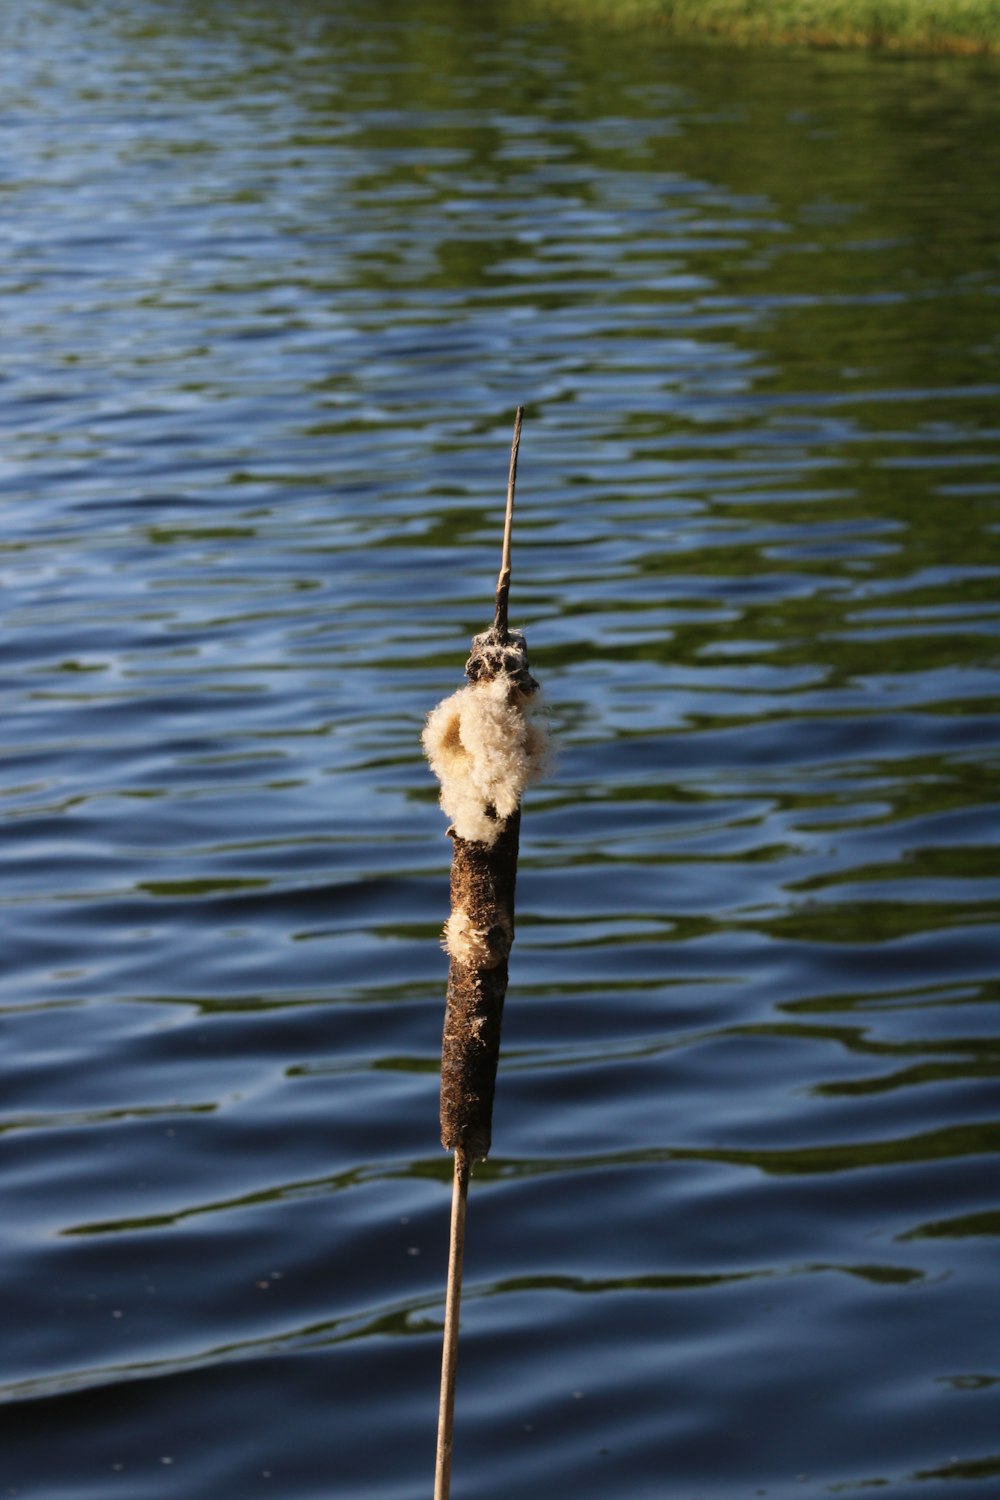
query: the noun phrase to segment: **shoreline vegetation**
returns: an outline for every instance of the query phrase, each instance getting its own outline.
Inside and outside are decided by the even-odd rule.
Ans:
[[[653,24],[685,37],[707,36],[742,44],[774,44],[845,48],[866,48],[925,54],[992,55],[1000,54],[1000,0],[535,0],[539,4],[568,18],[606,21],[619,25]]]

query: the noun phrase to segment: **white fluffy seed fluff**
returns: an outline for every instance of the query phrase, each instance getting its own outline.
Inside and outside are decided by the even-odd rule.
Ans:
[[[491,680],[472,682],[444,700],[430,714],[423,735],[424,750],[441,786],[440,803],[459,837],[492,846],[509,816],[519,805],[524,788],[542,777],[548,762],[548,737],[544,721],[534,713],[539,693],[523,694],[503,672]]]
[[[496,967],[507,955],[510,949],[513,934],[509,921],[503,920],[503,926],[490,932],[475,926],[467,912],[460,908],[453,911],[445,925],[442,937],[442,946],[450,957],[470,967],[484,969]]]

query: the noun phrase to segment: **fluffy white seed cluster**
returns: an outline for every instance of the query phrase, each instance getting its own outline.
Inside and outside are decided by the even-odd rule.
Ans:
[[[429,716],[423,735],[424,750],[441,786],[440,803],[459,837],[491,846],[518,805],[525,787],[541,778],[549,761],[548,736],[544,720],[535,712],[539,693],[525,693],[511,676],[502,671],[491,679],[471,682],[438,705]]]
[[[511,948],[513,933],[509,920],[501,918],[497,926],[488,930],[476,926],[467,912],[460,908],[453,911],[445,925],[442,937],[442,946],[449,956],[466,965],[480,970],[494,968],[506,958]]]

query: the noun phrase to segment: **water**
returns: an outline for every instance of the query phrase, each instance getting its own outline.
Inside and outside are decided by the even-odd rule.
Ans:
[[[450,1169],[435,1118],[449,843],[417,742],[425,711],[459,682],[469,637],[490,618],[512,408],[527,401],[512,596],[563,747],[558,776],[529,797],[493,1156],[473,1181],[459,1384],[455,1500],[745,1500],[880,1492],[901,1500],[999,1493],[997,828],[1000,96],[993,64],[696,48],[533,20],[529,5],[25,2],[4,8],[2,488],[2,1305],[0,1492],[39,1500],[416,1499],[431,1492]]]

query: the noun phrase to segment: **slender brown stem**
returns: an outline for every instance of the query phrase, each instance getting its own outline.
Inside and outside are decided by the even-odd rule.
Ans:
[[[442,1365],[434,1493],[434,1500],[449,1500],[453,1441],[455,1392],[466,1208],[469,1177],[469,1161],[464,1151],[456,1149],[455,1153]]]
[[[506,644],[508,637],[508,606],[511,576],[511,538],[518,455],[524,407],[520,405],[516,408],[515,421],[510,460],[501,565],[496,592],[496,606],[493,633],[501,645]]]

